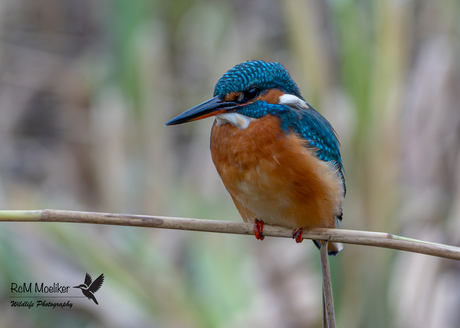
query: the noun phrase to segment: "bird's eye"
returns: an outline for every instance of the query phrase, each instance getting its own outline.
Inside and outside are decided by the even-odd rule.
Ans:
[[[244,99],[242,99],[246,102],[251,100],[255,98],[259,95],[260,90],[256,88],[252,88],[243,92],[244,96]]]

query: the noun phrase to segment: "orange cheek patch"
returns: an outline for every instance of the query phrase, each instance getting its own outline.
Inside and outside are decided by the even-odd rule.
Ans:
[[[261,100],[272,104],[278,104],[279,102],[279,98],[286,93],[278,89],[270,89],[265,92],[260,94],[257,100]]]
[[[238,101],[240,97],[240,93],[238,92],[231,92],[227,94],[226,93],[224,100],[228,102],[234,102]]]

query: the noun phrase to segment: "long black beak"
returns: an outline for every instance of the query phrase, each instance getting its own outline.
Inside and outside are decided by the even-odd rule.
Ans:
[[[171,120],[165,124],[166,126],[180,124],[205,118],[228,112],[239,106],[239,104],[234,102],[229,102],[221,100],[216,96],[207,101],[188,110]]]

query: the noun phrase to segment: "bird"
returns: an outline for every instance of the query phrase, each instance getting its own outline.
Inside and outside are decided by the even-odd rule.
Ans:
[[[95,298],[94,293],[96,293],[100,288],[104,280],[104,275],[102,274],[93,281],[95,282],[92,281],[92,277],[87,273],[86,272],[84,283],[77,286],[72,287],[74,288],[78,288],[82,290],[83,296],[84,294],[87,298],[92,300],[98,305],[97,299]]]
[[[255,236],[259,241],[264,239],[263,230],[264,224],[281,226],[293,230],[292,237],[298,243],[303,241],[303,232],[313,228],[337,228],[341,226],[342,218],[342,206],[346,191],[343,167],[338,136],[331,124],[303,98],[298,87],[285,67],[277,62],[268,62],[260,60],[243,61],[222,75],[215,86],[213,98],[184,112],[166,123],[167,126],[180,124],[210,117],[215,117],[210,136],[210,147],[212,160],[243,221],[252,223]],[[339,243],[328,243],[328,255],[335,255],[344,247]],[[314,240],[314,244],[320,249],[325,242]]]

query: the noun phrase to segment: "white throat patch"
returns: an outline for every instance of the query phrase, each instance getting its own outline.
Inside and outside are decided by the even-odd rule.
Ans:
[[[255,119],[238,113],[226,113],[222,114],[216,115],[217,125],[218,126],[228,123],[240,129],[246,129],[252,121],[256,120]]]

